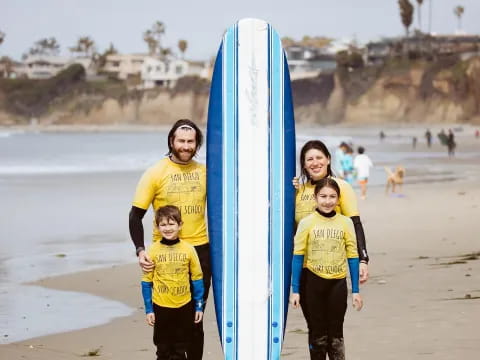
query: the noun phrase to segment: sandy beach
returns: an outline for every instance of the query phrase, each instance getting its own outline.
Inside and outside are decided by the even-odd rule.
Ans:
[[[345,323],[345,337],[348,359],[433,359],[438,360],[476,358],[480,350],[480,242],[480,189],[477,172],[472,170],[472,160],[479,167],[478,157],[471,160],[463,158],[451,159],[445,158],[432,160],[434,164],[459,168],[466,166],[475,173],[472,179],[451,179],[435,182],[408,183],[408,178],[401,197],[386,196],[382,186],[371,186],[366,200],[360,202],[361,215],[364,223],[370,257],[370,280],[361,289],[365,303],[364,309],[358,313],[349,306]],[[151,359],[155,358],[151,329],[145,322],[139,283],[140,270],[137,264],[133,263],[37,280],[31,284],[51,289],[85,293],[120,302],[136,310],[132,315],[117,318],[103,325],[0,345],[0,358],[9,360],[24,359],[46,360],[57,359],[74,359],[93,356],[98,359],[135,360]],[[306,327],[300,310],[290,309],[282,359],[308,359]],[[210,296],[205,319],[205,360],[222,359],[213,306],[213,298]],[[78,317],[85,309],[72,307],[71,313]],[[136,177],[130,177],[127,186],[132,189]],[[468,146],[479,147],[476,143],[470,142]],[[127,218],[121,217],[123,228]],[[69,322],[68,314],[62,321]]]

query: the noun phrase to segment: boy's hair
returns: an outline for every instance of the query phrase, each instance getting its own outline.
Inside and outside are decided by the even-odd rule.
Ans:
[[[338,184],[333,178],[329,177],[325,177],[316,182],[315,188],[314,191],[314,195],[316,198],[318,194],[322,188],[327,187],[332,188],[336,192],[338,197],[340,197],[340,189]]]
[[[161,220],[165,218],[168,220],[172,220],[176,222],[178,225],[182,224],[181,212],[180,211],[178,207],[171,205],[165,205],[167,206],[160,207],[155,213],[155,222],[156,226],[158,226]]]
[[[363,154],[365,152],[365,148],[361,146],[359,147],[358,148],[358,152],[359,154]]]

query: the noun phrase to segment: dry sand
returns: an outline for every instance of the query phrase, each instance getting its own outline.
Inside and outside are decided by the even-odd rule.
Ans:
[[[348,359],[477,359],[480,351],[480,262],[477,258],[480,254],[480,187],[478,183],[443,183],[407,185],[404,189],[405,197],[386,197],[381,188],[370,189],[369,197],[360,204],[371,260],[369,281],[361,290],[365,303],[364,309],[357,313],[350,306],[346,316],[345,335]],[[155,359],[151,328],[145,324],[139,283],[139,267],[135,264],[40,280],[37,284],[56,289],[85,292],[120,301],[138,309],[134,315],[117,319],[107,324],[91,328],[32,339],[8,345],[0,345],[0,358],[5,360],[28,359],[48,360],[65,359],[77,359],[99,349],[97,359],[138,360]],[[283,352],[283,359],[307,359],[306,327],[300,310],[290,310]],[[206,339],[204,359],[222,359],[213,308],[213,299],[210,299],[205,321]]]

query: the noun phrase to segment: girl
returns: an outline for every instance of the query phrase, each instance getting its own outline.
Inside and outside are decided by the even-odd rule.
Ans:
[[[292,265],[292,294],[290,300],[294,308],[298,308],[302,296],[302,305],[309,315],[306,319],[308,324],[310,356],[312,360],[325,360],[328,352],[330,360],[345,360],[345,352],[343,336],[343,324],[347,306],[346,263],[348,262],[352,284],[353,305],[358,311],[362,308],[363,302],[359,292],[359,262],[354,227],[350,218],[335,212],[340,196],[340,189],[336,181],[327,177],[318,181],[314,190],[314,195],[317,206],[315,211],[300,221],[294,240],[294,253]],[[304,290],[300,296],[300,284]],[[304,276],[301,271],[305,263]]]

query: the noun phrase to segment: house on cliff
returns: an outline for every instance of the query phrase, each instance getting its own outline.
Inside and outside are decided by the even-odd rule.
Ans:
[[[22,63],[16,63],[13,67],[13,73],[15,73],[15,77],[22,77],[30,79],[47,79],[56,75],[61,71],[74,64],[79,64],[83,66],[86,72],[87,78],[96,76],[97,70],[94,61],[90,58],[83,57],[73,58],[69,58],[58,56],[38,54],[29,55],[24,59]]]
[[[208,66],[203,62],[193,62],[175,58],[162,58],[146,54],[116,54],[107,56],[105,65],[102,70],[105,73],[120,80],[127,80],[135,77],[138,81],[137,87],[146,89],[161,86],[169,87],[174,86],[178,79],[185,76],[191,76],[208,77]]]
[[[292,80],[315,77],[319,75],[322,72],[335,70],[336,66],[335,54],[329,52],[324,49],[299,45],[286,46],[285,50],[289,64],[290,76]]]
[[[416,57],[422,57],[432,59],[436,59],[447,56],[456,55],[460,56],[464,60],[471,57],[480,55],[480,35],[468,35],[464,34],[454,35],[437,35],[417,34],[417,35],[405,38],[403,37],[389,38],[385,38],[379,41],[371,42],[366,45],[367,52],[366,59],[369,64],[382,64],[388,59],[402,56],[407,52]]]

